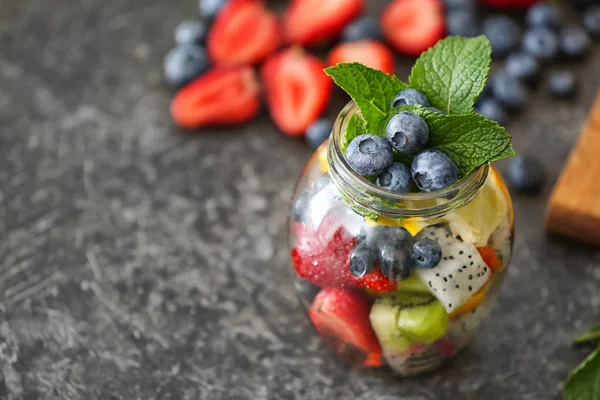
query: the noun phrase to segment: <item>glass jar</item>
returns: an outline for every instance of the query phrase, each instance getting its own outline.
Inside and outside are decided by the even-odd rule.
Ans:
[[[350,102],[337,117],[330,140],[322,145],[310,160],[298,182],[293,199],[290,222],[290,241],[295,285],[312,321],[320,335],[341,358],[355,365],[371,367],[388,366],[399,375],[408,376],[432,370],[464,348],[473,338],[490,308],[490,303],[505,276],[510,261],[513,241],[513,212],[511,198],[498,172],[489,165],[483,165],[455,184],[438,192],[398,194],[381,188],[352,170],[340,149],[348,121],[358,108]],[[440,245],[442,252],[439,264],[432,268],[416,268],[412,250],[415,241],[428,237]],[[397,269],[410,256],[412,267],[407,271]]]

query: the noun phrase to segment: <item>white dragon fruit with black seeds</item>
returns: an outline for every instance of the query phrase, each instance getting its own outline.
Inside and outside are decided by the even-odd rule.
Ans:
[[[438,242],[442,250],[442,259],[436,267],[431,269],[417,269],[414,274],[428,287],[432,294],[438,298],[449,314],[465,303],[469,298],[477,293],[489,280],[491,276],[491,271],[481,257],[475,246],[455,238],[447,227],[432,226],[425,229],[417,235],[417,239],[427,237]]]

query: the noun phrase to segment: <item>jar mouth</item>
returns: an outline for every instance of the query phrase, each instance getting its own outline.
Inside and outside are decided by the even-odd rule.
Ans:
[[[332,179],[341,191],[365,207],[372,208],[382,214],[393,214],[396,218],[404,216],[425,216],[429,217],[433,214],[443,215],[453,208],[458,208],[467,203],[477,194],[485,182],[489,171],[489,163],[482,165],[454,184],[438,191],[426,193],[399,193],[388,190],[374,184],[353,170],[341,149],[341,143],[345,136],[347,124],[351,116],[359,112],[357,105],[352,100],[341,111],[335,122],[328,148],[327,156]],[[380,207],[387,203],[396,203],[397,207]],[[364,200],[371,200],[366,205]],[[397,208],[402,205],[402,209]]]

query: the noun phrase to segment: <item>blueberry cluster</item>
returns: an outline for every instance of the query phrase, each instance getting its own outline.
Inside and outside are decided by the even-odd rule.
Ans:
[[[411,276],[413,268],[421,268],[428,269],[433,268],[439,264],[442,254],[441,248],[437,242],[428,238],[415,240],[407,230],[399,226],[383,226],[379,225],[372,228],[358,237],[359,244],[350,252],[350,272],[355,276],[360,278],[372,271],[379,265],[383,274],[390,280],[404,280]]]
[[[440,190],[455,183],[458,179],[458,169],[453,160],[441,151],[432,149],[425,149],[429,139],[429,127],[424,119],[410,112],[403,111],[396,114],[388,121],[386,128],[386,138],[370,134],[359,135],[349,144],[346,153],[346,160],[356,172],[364,176],[376,177],[376,182],[379,186],[394,192],[406,193],[411,191],[413,183],[423,192],[431,192]],[[419,104],[434,112],[444,112],[429,106],[429,102],[424,94],[414,89],[404,89],[397,94],[392,103],[392,107],[396,107]],[[402,163],[394,162],[395,154],[402,156],[415,156],[410,168]]]

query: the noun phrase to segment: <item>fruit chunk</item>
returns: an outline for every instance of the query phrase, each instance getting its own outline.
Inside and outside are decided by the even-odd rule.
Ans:
[[[363,7],[363,0],[293,0],[283,16],[283,25],[285,38],[288,43],[308,46],[328,41],[337,37],[347,24],[361,14]]]
[[[361,360],[364,365],[376,367],[381,365],[381,347],[370,324],[369,315],[369,303],[359,294],[350,290],[330,288],[322,290],[315,298],[309,312],[310,319],[321,336],[340,353],[347,351],[348,344],[361,351]]]
[[[429,140],[429,127],[424,119],[412,113],[404,111],[394,115],[387,124],[386,129],[386,137],[391,146],[399,153],[405,155],[415,154],[423,149]]]
[[[424,107],[428,107],[429,103],[427,98],[424,94],[417,90],[410,88],[402,90],[397,94],[392,102],[392,108],[400,107],[406,105],[412,105],[419,104]]]
[[[412,180],[409,168],[402,163],[394,163],[382,173],[378,177],[376,183],[378,186],[391,191],[401,193],[406,193],[410,192],[412,185]]]
[[[416,267],[421,268],[432,268],[436,266],[439,262],[441,258],[442,254],[441,248],[438,243],[428,238],[423,238],[425,239],[418,240],[413,244],[412,253],[413,259]]]
[[[450,318],[455,318],[473,311],[479,307],[482,304],[486,297],[486,291],[481,289],[478,293],[471,297],[462,305],[450,314]]]
[[[319,59],[306,53],[300,48],[290,48],[268,58],[261,69],[261,73],[266,90],[267,102],[271,116],[279,129],[290,136],[297,136],[304,135],[308,127],[320,116],[327,105],[331,94],[332,80],[327,77],[323,71],[325,66]]]
[[[502,261],[499,259],[491,245],[487,245],[482,247],[478,247],[477,249],[485,263],[489,266],[492,272],[497,272],[502,269]]]
[[[411,342],[429,344],[444,336],[449,326],[449,318],[444,308],[439,301],[436,301],[427,306],[416,307],[412,308],[405,308],[401,310],[398,319],[398,328]]]
[[[176,88],[183,86],[201,75],[209,68],[210,63],[206,54],[203,48],[195,44],[189,43],[179,45],[170,51],[165,57],[163,61],[163,68],[166,81],[172,86]]]
[[[331,66],[346,62],[358,62],[376,70],[380,70],[389,74],[394,74],[394,54],[383,44],[374,40],[362,40],[353,42],[341,43],[330,51],[328,58],[328,64]]]
[[[431,269],[416,269],[415,273],[423,283],[427,284],[432,294],[438,298],[449,314],[464,304],[470,297],[478,292],[489,280],[491,276],[491,271],[473,245],[461,241],[453,236],[447,226],[439,227],[434,226],[425,229],[418,234],[417,239],[428,238],[437,241],[442,249],[442,259],[436,267]]]
[[[355,138],[348,146],[346,152],[346,158],[351,167],[359,174],[369,176],[377,176],[392,165],[393,161],[393,152],[391,147],[385,139],[376,135],[364,134]]]
[[[411,166],[411,173],[413,180],[420,190],[424,192],[434,192],[445,188],[457,182],[458,178],[458,169],[453,160],[441,151],[432,149],[433,150],[425,150],[418,154],[414,159]]]
[[[269,11],[260,0],[231,0],[218,15],[209,34],[207,45],[209,54],[214,63],[222,65],[247,64],[255,64],[276,50],[281,45],[281,36],[280,29],[276,15]]]
[[[256,115],[260,108],[260,99],[259,95],[260,89],[256,74],[250,66],[228,68],[216,67],[179,91],[171,102],[171,114],[174,121],[181,127],[190,129],[208,125],[233,125],[248,121]]]
[[[385,37],[399,52],[409,55],[417,56],[443,38],[445,31],[443,7],[440,0],[395,0],[382,12],[381,23]]]

